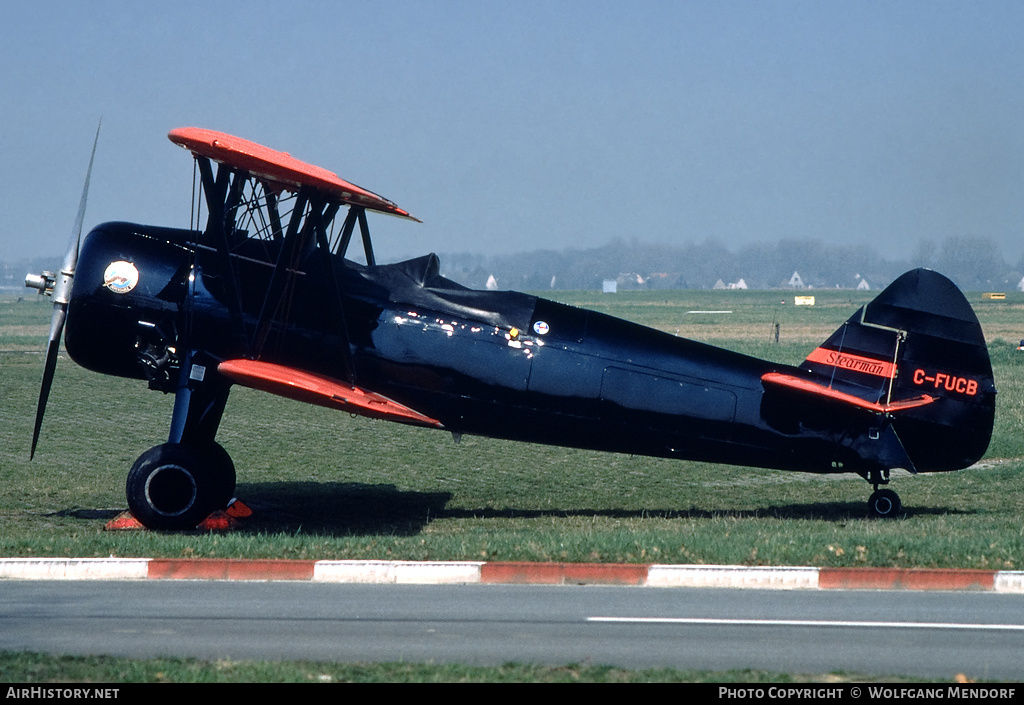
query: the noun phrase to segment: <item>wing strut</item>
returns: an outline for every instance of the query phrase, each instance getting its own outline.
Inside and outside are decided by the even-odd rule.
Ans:
[[[342,360],[342,368],[345,380],[354,384],[356,380],[355,370],[351,358],[351,349],[341,292],[330,250],[326,229],[341,206],[337,203],[329,203],[323,212],[319,207],[313,209],[307,221],[312,223],[322,265],[327,277],[326,293],[333,306],[334,319],[341,342]],[[372,258],[372,252],[368,251],[368,260]]]
[[[372,244],[370,239],[369,230],[366,217],[365,208],[359,208],[357,212],[364,248],[367,264],[371,266],[375,265],[375,258],[373,253]]]
[[[297,266],[302,253],[305,230],[299,228],[308,202],[308,190],[302,189],[299,193],[287,230],[284,235],[280,251],[262,305],[251,350],[254,357],[259,357],[265,345],[271,323],[280,312],[288,293],[294,286]]]
[[[352,205],[343,226],[340,239],[335,249],[336,254],[344,257],[350,245],[356,223],[359,225],[367,265],[375,266],[375,258],[366,217],[365,208]]]
[[[244,344],[246,337],[242,313],[241,293],[238,286],[233,265],[231,261],[227,217],[229,213],[233,215],[237,212],[237,203],[231,204],[230,195],[240,200],[241,188],[229,188],[233,170],[223,166],[219,168],[215,178],[210,160],[204,157],[196,156],[209,215],[205,235],[206,241],[214,244],[225,284],[231,317],[236,333]],[[235,179],[235,184],[245,181],[239,173]],[[234,220],[232,216],[230,227],[234,229]]]

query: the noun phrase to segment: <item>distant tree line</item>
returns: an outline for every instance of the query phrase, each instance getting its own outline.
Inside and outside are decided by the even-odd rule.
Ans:
[[[906,270],[924,266],[945,274],[966,291],[1013,290],[1024,276],[1024,258],[1009,264],[995,241],[985,237],[951,236],[940,242],[921,241],[909,259],[885,259],[873,247],[831,245],[815,240],[792,240],[746,245],[733,250],[716,241],[671,245],[615,240],[601,247],[583,249],[541,250],[508,255],[486,255],[470,253],[441,253],[442,273],[468,287],[486,289],[489,279],[496,288],[533,291],[553,289],[601,290],[604,280],[617,280],[619,289],[712,289],[719,280],[726,285],[742,281],[751,289],[785,288],[796,271],[805,285],[814,288],[855,288],[863,278],[872,289],[881,289]],[[60,257],[0,262],[0,290],[23,290],[25,273],[60,269]]]
[[[785,240],[741,246],[734,250],[714,240],[680,245],[654,244],[616,240],[601,247],[586,249],[542,250],[511,255],[490,256],[464,253],[440,254],[442,273],[471,288],[485,288],[489,279],[500,289],[534,290],[557,289],[600,289],[605,280],[617,280],[619,288],[673,288],[712,289],[719,280],[726,285],[743,281],[750,289],[786,288],[795,271],[808,288],[856,288],[863,278],[871,289],[881,289],[902,273],[915,267],[927,267],[945,274],[965,290],[1013,290],[1024,275],[1024,257],[1012,264],[1007,262],[995,240],[981,237],[951,236],[939,243],[921,242],[909,259],[886,259],[872,247],[832,245],[812,240]]]

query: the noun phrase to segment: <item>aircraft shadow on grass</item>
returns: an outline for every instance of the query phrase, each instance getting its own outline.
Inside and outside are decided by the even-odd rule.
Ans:
[[[453,496],[450,492],[425,492],[401,490],[390,484],[332,483],[258,483],[240,486],[242,499],[254,509],[254,517],[245,522],[254,529],[292,531],[300,528],[304,532],[333,535],[376,534],[411,536],[422,532],[430,522],[440,519],[535,519],[550,517],[600,517],[612,519],[675,519],[753,518],[808,519],[838,522],[867,518],[863,502],[801,503],[761,507],[747,510],[720,510],[691,507],[687,509],[555,508],[536,509],[527,507],[479,508],[447,507]],[[971,512],[947,507],[913,507],[905,509],[908,516],[963,515]]]
[[[234,531],[303,533],[334,536],[368,535],[410,536],[420,534],[432,519],[451,515],[445,508],[452,497],[451,493],[403,491],[390,484],[375,485],[356,483],[276,482],[239,485],[239,498],[253,510],[253,516],[242,520]],[[47,517],[66,517],[94,522],[111,520],[122,513],[123,509],[105,509],[74,507],[44,514]]]
[[[615,519],[694,519],[739,518],[815,519],[829,521],[843,521],[868,518],[862,502],[838,502],[832,503],[798,504],[765,507],[747,510],[723,510],[692,508],[686,509],[638,509],[634,510],[616,509],[554,509],[536,510],[511,508],[497,509],[488,508],[479,510],[463,509],[445,511],[441,517],[511,518],[572,517],[603,517]],[[971,513],[947,508],[904,508],[906,516],[964,514]]]
[[[255,511],[253,517],[241,521],[237,531],[294,532],[333,536],[372,535],[417,536],[433,521],[440,519],[490,519],[525,520],[547,518],[668,519],[794,519],[842,522],[867,518],[862,502],[802,503],[768,506],[742,510],[721,510],[692,507],[686,509],[558,508],[496,507],[464,508],[447,506],[454,496],[448,492],[405,491],[389,484],[299,482],[295,483],[254,483],[240,485],[242,500]],[[109,521],[121,510],[80,508],[69,508],[46,515],[94,521]],[[949,507],[904,507],[905,516],[932,516],[967,515],[973,512]]]
[[[445,507],[453,496],[446,492],[404,491],[390,484],[298,482],[276,483],[240,484],[239,496],[254,512],[253,517],[243,522],[242,529],[290,532],[300,530],[304,533],[344,536],[353,535],[372,535],[411,536],[419,534],[435,518],[448,515]]]
[[[687,509],[556,508],[536,509],[513,507],[446,507],[453,497],[449,492],[404,492],[391,485],[370,485],[353,483],[268,483],[243,486],[249,504],[254,510],[253,516],[241,523],[235,531],[300,533],[323,536],[418,536],[435,520],[536,520],[550,517],[622,520],[696,520],[736,519],[813,520],[838,523],[866,519],[862,502],[823,502],[766,506],[752,509],[705,509],[691,506]],[[122,510],[75,507],[47,513],[46,516],[64,516],[91,522],[113,520]],[[904,507],[905,516],[971,515],[969,510],[938,507]]]

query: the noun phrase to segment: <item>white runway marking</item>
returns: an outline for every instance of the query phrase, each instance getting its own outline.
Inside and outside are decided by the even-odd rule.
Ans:
[[[808,627],[845,627],[919,629],[972,630],[1024,631],[1024,625],[1014,624],[933,623],[923,622],[892,622],[816,620],[731,619],[707,618],[634,617],[605,617],[596,616],[587,618],[587,622],[626,623],[677,624],[735,626],[785,626]]]

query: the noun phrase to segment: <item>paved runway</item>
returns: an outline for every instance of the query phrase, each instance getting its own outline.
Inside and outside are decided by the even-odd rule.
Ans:
[[[75,654],[108,654],[141,657],[167,655],[219,659],[305,659],[347,662],[396,660],[498,664],[508,662],[608,664],[626,667],[669,667],[721,670],[739,668],[814,674],[836,671],[951,678],[960,672],[975,679],[1024,679],[1024,595],[980,592],[923,592],[696,589],[590,586],[452,585],[353,585],[298,582],[218,582],[172,581],[0,581],[0,649]]]

